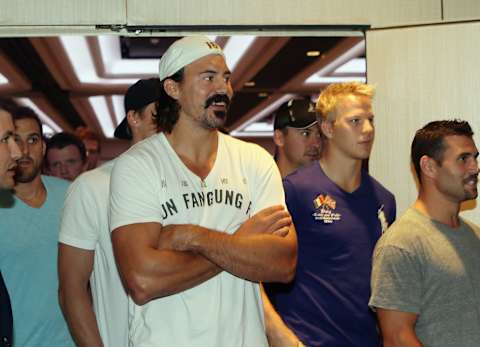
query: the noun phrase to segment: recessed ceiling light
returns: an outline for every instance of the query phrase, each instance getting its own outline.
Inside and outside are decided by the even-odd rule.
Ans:
[[[105,96],[92,96],[87,98],[94,111],[97,116],[97,118],[102,129],[104,135],[108,138],[113,138],[114,132],[115,129],[110,116],[110,112],[108,108],[107,103]]]
[[[320,51],[316,50],[311,50],[313,51],[308,51],[306,52],[306,56],[311,57],[316,57],[320,56],[321,52],[320,54]]]
[[[5,76],[0,73],[0,84],[8,84],[9,82],[9,81]]]
[[[226,60],[227,65],[232,72],[237,64],[244,55],[255,40],[257,36],[249,35],[234,35],[236,36],[231,36],[225,45],[224,49],[223,49]]]
[[[17,101],[22,105],[29,107],[34,110],[40,119],[42,126],[43,129],[46,130],[46,133],[51,134],[62,131],[62,128],[58,125],[45,113],[30,99],[25,97],[21,97],[23,98],[17,98]]]
[[[255,82],[253,81],[249,81],[245,83],[244,86],[247,87],[253,87],[255,86]]]
[[[264,92],[260,92],[259,94],[258,92],[258,97],[264,98],[268,96],[268,93]]]

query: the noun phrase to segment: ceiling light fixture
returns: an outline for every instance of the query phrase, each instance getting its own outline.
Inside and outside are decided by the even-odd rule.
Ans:
[[[108,138],[112,138],[114,133],[114,129],[115,127],[110,116],[110,113],[107,104],[105,96],[94,96],[92,97],[88,97],[88,100],[94,111],[97,118],[102,129],[103,134]]]
[[[331,75],[334,71],[351,60],[356,58],[361,55],[365,53],[365,40],[362,40],[351,48],[346,51],[337,58],[326,65],[314,74],[307,78],[304,83],[307,84],[333,83],[335,82],[323,82],[326,81],[324,78]],[[342,76],[342,79],[347,77],[347,80],[358,80],[359,76]],[[365,78],[363,75],[361,78]]]
[[[0,73],[0,84],[8,84],[9,82],[9,81],[5,76]]]
[[[361,74],[366,74],[366,59],[364,58],[354,58],[356,59],[352,59],[346,63],[337,68],[334,72],[334,74],[358,74],[363,73]]]
[[[24,106],[31,108],[38,116],[42,124],[43,133],[47,135],[52,135],[55,133],[61,132],[64,130],[54,122],[51,118],[36,105],[31,99],[22,97],[23,98],[17,98],[18,103]]]
[[[296,95],[293,94],[286,94],[281,97],[264,108],[259,112],[254,115],[245,123],[241,127],[234,129],[230,132],[231,135],[237,137],[269,137],[273,136],[273,124],[270,130],[262,131],[251,131],[247,132],[246,129],[257,122],[273,112],[284,103],[291,99]],[[262,128],[262,124],[258,127]],[[252,127],[255,129],[255,126]]]
[[[237,36],[231,36],[227,42],[223,50],[225,55],[228,68],[232,71],[234,70],[237,64],[252,44],[255,41],[256,37],[252,35],[239,35]]]
[[[360,76],[320,76],[315,79],[315,83],[326,84],[339,83],[350,82],[354,82],[352,81],[364,83],[366,82],[366,77]]]
[[[125,84],[130,85],[136,82],[139,79],[111,79],[101,78],[97,75],[91,53],[85,37],[81,36],[60,36],[60,40],[72,65],[77,78],[80,82],[85,83],[112,84]]]
[[[98,39],[102,60],[106,73],[111,75],[122,74],[127,74],[138,75],[138,79],[145,75],[149,75],[156,76],[158,73],[158,67],[159,59],[123,59],[121,56],[120,37],[113,36],[101,35]]]
[[[116,127],[125,118],[126,114],[125,115],[124,104],[124,95],[113,95],[111,96],[116,122],[117,122]]]
[[[314,50],[310,51],[308,51],[306,52],[306,56],[311,57],[316,57],[320,56],[321,52],[320,54],[320,51]]]

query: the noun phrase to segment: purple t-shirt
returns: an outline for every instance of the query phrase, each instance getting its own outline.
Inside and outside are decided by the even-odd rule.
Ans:
[[[276,289],[274,296],[275,305],[281,316],[307,346],[347,347],[345,346],[374,347],[382,345],[377,332],[375,316],[369,309],[368,304],[370,293],[370,279],[373,249],[377,240],[395,218],[396,210],[394,196],[364,170],[362,174],[361,186],[352,193],[345,192],[327,177],[317,162],[286,177],[284,183],[287,205],[292,217],[298,236],[298,262],[295,280],[290,284]]]

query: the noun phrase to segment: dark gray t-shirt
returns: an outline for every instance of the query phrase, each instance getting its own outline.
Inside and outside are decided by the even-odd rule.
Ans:
[[[372,292],[369,304],[373,309],[375,307],[419,314],[415,329],[417,336],[426,347],[461,347],[480,346],[480,232],[479,228],[462,220],[460,227],[454,229],[428,218],[411,207],[381,238],[377,244],[374,254],[371,283]]]

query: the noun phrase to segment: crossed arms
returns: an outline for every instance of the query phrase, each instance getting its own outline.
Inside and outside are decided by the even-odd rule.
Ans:
[[[224,271],[252,281],[277,282],[288,282],[293,278],[296,266],[297,252],[296,234],[289,215],[282,206],[275,206],[264,209],[246,221],[232,235],[190,224],[162,226],[158,223],[136,223],[116,228],[112,233],[112,241],[115,255],[121,276],[130,295],[137,304],[142,305],[153,299],[177,293],[195,286]]]

